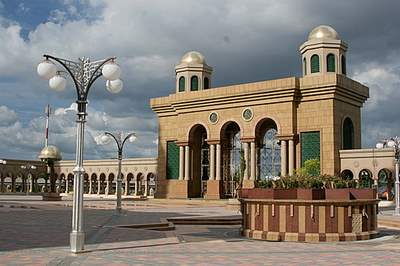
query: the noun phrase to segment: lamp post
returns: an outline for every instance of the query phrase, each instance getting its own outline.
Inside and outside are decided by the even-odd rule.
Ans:
[[[115,141],[117,146],[118,152],[118,170],[117,181],[116,185],[117,197],[116,211],[119,215],[120,214],[122,209],[121,206],[121,196],[122,176],[121,172],[122,160],[122,154],[124,145],[128,139],[129,142],[134,142],[136,139],[136,135],[135,133],[131,133],[127,134],[124,138],[122,132],[120,132],[115,135],[109,132],[105,132],[105,133],[97,138],[96,141],[99,144],[108,144],[112,137]]]
[[[4,192],[4,179],[5,178],[1,177],[0,192]],[[4,168],[7,163],[7,161],[3,159],[0,159],[0,165],[3,165]]]
[[[400,214],[400,186],[399,173],[400,153],[400,138],[396,136],[392,138],[386,139],[381,142],[376,143],[376,148],[381,149],[385,147],[393,148],[395,152],[395,179],[396,177],[395,184],[395,210],[394,215],[399,216]]]
[[[27,187],[26,189],[26,194],[28,195],[29,192],[32,192],[33,186],[33,178],[31,174],[31,170],[35,170],[38,168],[34,165],[30,164],[24,164],[26,165],[21,165],[20,168],[25,170],[27,171],[27,175],[28,179],[30,175],[31,179],[30,181],[31,181],[29,185],[29,191]]]
[[[84,127],[86,119],[87,98],[91,87],[98,78],[103,76],[107,79],[106,84],[107,90],[113,93],[118,93],[123,88],[123,82],[119,79],[120,73],[120,67],[114,62],[116,58],[112,57],[105,59],[92,62],[89,58],[83,57],[76,62],[48,55],[44,55],[44,61],[39,64],[37,68],[38,75],[45,79],[48,79],[50,88],[56,91],[62,91],[66,85],[66,80],[63,75],[68,74],[72,79],[76,88],[78,113],[77,114],[76,157],[76,165],[73,170],[74,174],[74,190],[73,201],[72,224],[72,230],[70,234],[70,241],[71,251],[75,253],[82,251],[84,247],[83,210],[83,177],[85,171],[83,167]],[[55,62],[62,66],[65,71],[58,71]]]

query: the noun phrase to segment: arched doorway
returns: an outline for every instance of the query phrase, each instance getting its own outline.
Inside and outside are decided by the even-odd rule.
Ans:
[[[204,126],[200,125],[196,125],[191,128],[189,135],[189,145],[191,149],[192,154],[191,155],[192,166],[191,171],[191,183],[189,187],[189,197],[202,197],[205,189],[205,185],[209,177],[209,145],[207,142],[207,132]]]
[[[154,196],[156,192],[156,175],[155,177],[154,173],[150,173],[147,175],[148,189],[148,196],[154,197]]]
[[[366,169],[362,169],[359,174],[359,178],[358,183],[359,181],[359,187],[364,188],[372,188],[373,182],[372,178],[372,174],[370,170]]]
[[[257,176],[258,179],[268,179],[282,175],[281,174],[281,148],[279,142],[277,138],[278,130],[276,123],[271,119],[265,119],[260,121],[256,128],[256,140],[258,153],[257,164],[258,167]]]
[[[390,201],[394,199],[394,182],[391,171],[387,169],[381,169],[378,173],[378,197],[381,199]]]
[[[136,180],[137,178],[137,195],[144,195],[145,186],[144,181],[144,176],[143,174],[139,172],[137,175]]]
[[[234,197],[235,189],[243,174],[244,169],[243,164],[244,159],[240,137],[240,129],[239,125],[235,122],[227,122],[221,129],[222,160],[222,170],[223,188],[223,192],[226,197]]]
[[[106,181],[106,175],[103,173],[101,173],[99,177],[99,182],[100,180],[98,188],[98,194],[105,194],[105,185],[104,185]]]

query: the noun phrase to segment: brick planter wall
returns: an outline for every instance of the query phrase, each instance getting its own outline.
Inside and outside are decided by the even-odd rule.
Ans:
[[[377,208],[378,200],[372,199],[357,199],[353,200],[347,199],[306,200],[298,199],[261,199],[241,198],[241,209],[243,217],[242,235],[250,238],[275,241],[292,241],[309,242],[332,241],[342,241],[365,240],[374,237],[377,233]]]

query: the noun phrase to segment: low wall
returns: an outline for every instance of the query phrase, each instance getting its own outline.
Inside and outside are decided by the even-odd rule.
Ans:
[[[377,205],[379,201],[374,199],[340,200],[314,200],[284,199],[246,199],[240,199],[243,218],[242,235],[250,238],[275,241],[322,242],[364,240],[372,238],[377,234]]]

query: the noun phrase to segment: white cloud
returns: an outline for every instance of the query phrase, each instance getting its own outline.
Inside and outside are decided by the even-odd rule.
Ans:
[[[0,126],[9,126],[15,124],[17,121],[17,115],[15,111],[14,110],[10,110],[7,106],[0,106]]]

